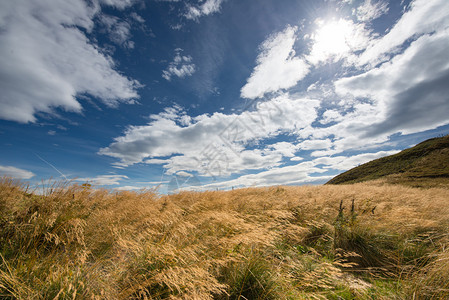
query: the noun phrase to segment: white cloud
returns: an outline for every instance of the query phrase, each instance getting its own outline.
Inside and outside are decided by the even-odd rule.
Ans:
[[[15,178],[20,179],[29,179],[35,176],[35,174],[30,171],[25,170],[11,166],[1,166],[0,164],[0,175],[2,176],[6,176]]]
[[[118,72],[112,58],[99,51],[98,47],[89,40],[83,31],[90,32],[95,28],[93,20],[100,10],[100,6],[96,1],[89,5],[83,0],[66,1],[62,0],[44,0],[40,1],[2,1],[0,5],[0,74],[2,80],[0,84],[0,118],[20,122],[36,122],[36,112],[55,113],[55,107],[66,111],[81,112],[82,107],[75,97],[84,94],[90,94],[109,106],[115,106],[121,102],[129,102],[138,97],[136,90],[140,85],[137,81],[129,79]],[[120,8],[128,6],[133,1],[102,1],[102,3]]]
[[[134,48],[134,43],[130,40],[131,36],[131,25],[125,21],[121,21],[118,17],[102,14],[99,19],[106,29],[108,33],[110,40],[116,44],[130,49]]]
[[[170,162],[170,160],[166,159],[147,159],[143,161],[143,163],[148,164],[166,164]]]
[[[267,145],[266,148],[270,149],[274,149],[271,151],[282,154],[282,156],[287,157],[293,157],[296,151],[297,152],[298,151],[298,147],[295,145],[291,143],[285,142],[278,142],[278,143],[270,145]]]
[[[343,116],[336,110],[327,110],[323,113],[322,118],[319,122],[322,124],[328,124],[334,122],[338,122],[342,120],[343,120]]]
[[[329,180],[335,176],[327,175],[318,175],[332,170],[345,171],[364,163],[382,157],[395,154],[399,152],[398,150],[393,150],[389,151],[381,151],[373,153],[364,153],[350,157],[344,156],[319,158],[312,161],[304,162],[295,165],[278,167],[255,174],[244,175],[232,180],[209,184],[199,187],[192,188],[203,190],[219,188],[220,189],[228,189],[232,187],[245,187],[252,186],[256,187],[261,186],[315,183],[322,183]]]
[[[323,169],[330,169],[344,171],[351,169],[357,166],[376,159],[387,156],[395,154],[399,152],[399,150],[392,150],[390,151],[381,151],[374,153],[365,153],[348,157],[347,156],[325,157],[318,158],[312,161],[314,166],[324,165]]]
[[[373,3],[373,0],[365,0],[365,2],[353,11],[353,14],[356,15],[356,16],[359,21],[366,22],[371,21],[378,18],[382,15],[388,12],[388,2],[381,0],[378,1]]]
[[[247,126],[256,129],[255,133],[247,129],[237,134],[230,148],[220,148],[224,142],[208,132],[223,132],[224,124],[233,122],[251,124],[257,117],[253,112],[228,115],[221,114],[203,115],[194,118],[188,117],[181,127],[180,117],[170,119],[175,125],[167,131],[170,135],[176,131],[172,151],[153,152],[155,146],[162,143],[157,139],[149,141],[135,132],[126,132],[123,141],[118,139],[107,148],[103,149],[104,153],[119,158],[122,164],[128,165],[136,156],[126,157],[127,150],[143,149],[146,141],[151,145],[146,151],[136,151],[143,156],[135,161],[152,160],[159,156],[176,155],[164,161],[166,169],[173,174],[181,170],[198,171],[200,175],[206,175],[192,149],[205,149],[208,145],[201,144],[202,140],[214,142],[226,157],[233,157],[225,161],[226,172],[218,175],[238,174],[245,170],[259,170],[258,174],[246,174],[232,180],[210,184],[201,188],[229,188],[233,186],[256,186],[313,182],[321,182],[332,177],[322,174],[332,170],[344,171],[373,159],[397,153],[397,150],[380,151],[393,133],[407,134],[431,129],[449,122],[449,97],[449,62],[446,54],[449,43],[449,5],[447,1],[432,0],[428,1],[418,0],[412,2],[410,8],[385,35],[380,37],[371,30],[368,23],[388,11],[386,1],[366,1],[353,12],[360,22],[341,19],[318,22],[318,31],[310,37],[312,43],[306,58],[297,57],[294,51],[297,27],[290,27],[270,37],[261,45],[256,67],[241,92],[241,96],[252,99],[295,86],[314,67],[325,63],[343,61],[343,71],[338,74],[360,74],[334,80],[336,84],[320,79],[307,90],[308,94],[324,100],[321,104],[300,106],[296,99],[274,99],[282,112],[282,118],[272,118],[262,126]],[[277,136],[282,132],[298,137],[301,141],[297,145],[286,142],[280,142],[270,145],[263,145],[263,141]],[[299,150],[312,150],[312,160],[292,166],[284,166],[285,158],[290,158],[290,162],[303,160],[293,155]],[[307,106],[312,116],[299,126],[289,124],[296,117],[294,112],[303,111]],[[187,133],[190,142],[197,144],[188,151],[177,149],[188,149],[182,137]],[[297,63],[306,65],[302,76],[295,73]],[[146,127],[157,133],[159,126],[153,123]],[[362,154],[350,156],[344,153],[348,149]],[[318,106],[322,112],[321,118],[316,119]],[[350,66],[364,67],[356,70]],[[316,127],[313,121],[318,121],[320,125]],[[213,151],[208,154],[218,155]]]
[[[270,92],[276,92],[280,90],[289,88],[295,85],[309,73],[309,67],[303,59],[296,57],[293,47],[296,40],[296,35],[297,27],[288,26],[285,30],[271,36],[264,41],[260,47],[261,51],[257,58],[257,65],[248,79],[246,85],[241,88],[241,97],[253,99],[261,97]]]
[[[99,0],[100,3],[106,5],[114,7],[120,10],[122,10],[136,3],[142,1],[140,0]],[[94,2],[95,4],[95,1]]]
[[[402,15],[402,16],[386,35],[371,41],[370,46],[361,55],[358,61],[358,65],[370,64],[375,65],[390,58],[391,52],[395,52],[405,42],[411,38],[422,34],[431,33],[437,30],[440,30],[449,26],[449,1],[445,0],[416,0],[410,3],[410,9]]]
[[[300,161],[304,160],[304,158],[296,156],[294,157],[293,157],[289,160],[294,161]]]
[[[143,17],[134,12],[133,11],[130,15],[132,19],[139,23],[143,24],[144,22],[145,24],[145,21]]]
[[[320,175],[315,175],[328,171],[323,169],[315,167],[312,162],[304,162],[290,166],[278,167],[265,171],[254,174],[243,175],[235,179],[206,185],[203,186],[199,189],[213,189],[217,188],[224,189],[228,189],[232,187],[247,187],[251,186],[254,187],[276,185],[303,184],[317,182],[323,182],[331,179],[334,176]]]
[[[267,148],[246,150],[247,145],[257,145],[258,141],[284,133],[292,133],[311,124],[317,117],[316,109],[319,105],[319,101],[283,95],[267,102],[259,103],[253,111],[226,115],[218,112],[211,115],[201,115],[192,119],[192,123],[186,126],[179,123],[183,112],[178,112],[177,117],[172,114],[166,115],[162,114],[154,116],[149,124],[144,126],[130,126],[121,137],[117,137],[108,147],[100,149],[99,154],[111,156],[121,160],[116,165],[127,166],[141,162],[156,163],[164,163],[168,173],[172,174],[182,170],[187,171],[196,171],[202,174],[228,175],[250,169],[260,169],[278,166],[284,156],[291,157],[293,149],[286,144],[279,143]],[[157,157],[166,157],[174,155],[166,161],[162,161]]]
[[[311,153],[311,157],[317,157],[333,155],[349,150],[356,151],[365,151],[381,147],[388,139],[390,134],[385,133],[376,135],[369,135],[367,134],[374,124],[379,121],[380,108],[377,105],[365,104],[356,104],[352,106],[352,112],[347,113],[342,121],[327,127],[307,128],[301,134],[310,139],[323,139],[332,137],[333,140],[329,148],[322,150],[316,150]]]
[[[187,76],[192,76],[196,70],[196,66],[192,62],[192,56],[185,56],[181,55],[182,49],[175,49],[176,54],[173,60],[169,65],[166,70],[163,71],[162,76],[166,80],[170,81],[173,76],[176,76],[180,78],[183,78]]]
[[[113,189],[113,190],[120,191],[131,191],[140,190],[143,188],[141,187],[135,186],[131,186],[127,185],[129,186],[122,186],[114,188]]]
[[[447,48],[449,44],[449,28],[430,35],[425,35],[410,44],[403,54],[397,55],[390,61],[385,63],[378,67],[360,75],[341,79],[335,83],[338,94],[371,99],[372,103],[369,107],[374,110],[377,120],[375,120],[364,130],[366,135],[391,134],[397,132],[407,134],[431,129],[449,123],[449,97],[449,62],[447,52]]]
[[[77,178],[76,181],[82,182],[86,182],[90,183],[94,185],[119,185],[121,180],[128,179],[128,177],[124,175],[100,175],[95,177]]]
[[[175,174],[182,177],[193,177],[193,175],[187,172],[183,171],[180,171]]]
[[[221,7],[221,3],[222,4],[224,0],[206,0],[200,5],[190,5],[190,3],[187,7],[187,11],[184,16],[188,19],[197,20],[202,16],[209,15],[220,11]]]
[[[311,140],[306,140],[302,142],[297,145],[299,151],[300,150],[310,150],[325,149],[329,149],[332,145],[332,141],[328,139],[321,140],[317,140],[309,139]]]
[[[449,18],[444,19],[443,15],[449,17],[449,10],[446,8],[448,1],[429,1],[425,3],[419,0],[411,3],[411,9],[403,15],[385,36],[373,39],[371,35],[367,52],[370,52],[374,60],[388,53],[389,61],[374,67],[368,64],[361,70],[351,69],[351,73],[358,71],[359,75],[337,78],[334,82],[334,88],[325,91],[316,84],[311,87],[308,94],[320,98],[320,94],[330,105],[318,121],[322,126],[305,128],[297,135],[303,139],[319,140],[332,138],[331,146],[326,149],[318,149],[311,153],[312,158],[333,155],[349,150],[358,151],[374,151],[385,145],[391,135],[399,133],[408,134],[426,131],[449,123],[449,100],[447,96],[449,92],[449,61],[446,53],[449,43]],[[351,52],[348,62],[358,63],[356,54]],[[398,43],[390,44],[392,36],[398,36]],[[374,51],[375,42],[383,46]],[[402,51],[397,51],[396,45],[403,45]],[[405,28],[404,24],[410,24],[411,30]],[[405,36],[409,44],[403,44]],[[418,27],[421,21],[424,27]],[[427,15],[435,17],[429,19]]]

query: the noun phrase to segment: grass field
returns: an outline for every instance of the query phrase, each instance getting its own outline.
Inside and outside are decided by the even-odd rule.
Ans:
[[[346,185],[252,188],[229,191],[185,192],[173,195],[157,195],[154,191],[116,192],[92,188],[88,185],[57,183],[47,186],[43,195],[32,194],[22,183],[4,177],[0,184],[0,299],[440,299],[449,298],[449,187],[423,189],[387,184],[382,181]]]

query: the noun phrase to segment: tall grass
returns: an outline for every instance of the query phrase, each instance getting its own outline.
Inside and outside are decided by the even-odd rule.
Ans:
[[[449,267],[448,250],[449,201],[446,188],[420,189],[387,185],[380,182],[341,186],[249,188],[223,192],[184,192],[173,195],[159,195],[152,190],[114,192],[70,183],[51,183],[38,193],[34,193],[23,183],[3,177],[0,181],[0,298],[5,299],[322,299],[408,299],[435,299],[448,297]]]

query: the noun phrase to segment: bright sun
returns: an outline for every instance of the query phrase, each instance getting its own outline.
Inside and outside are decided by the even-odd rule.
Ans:
[[[354,34],[353,23],[350,21],[341,19],[337,21],[322,22],[312,38],[314,42],[310,55],[309,60],[317,62],[326,60],[330,58],[340,58],[344,54],[350,51],[351,38]]]

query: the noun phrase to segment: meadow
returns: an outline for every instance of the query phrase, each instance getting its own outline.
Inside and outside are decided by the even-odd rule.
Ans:
[[[449,186],[422,188],[389,184],[381,180],[345,185],[301,186],[284,186],[238,189],[230,191],[183,192],[171,195],[160,195],[152,190],[118,192],[65,182],[47,183],[42,193],[35,193],[24,183],[5,177],[0,180],[0,299],[445,299],[449,298]]]

